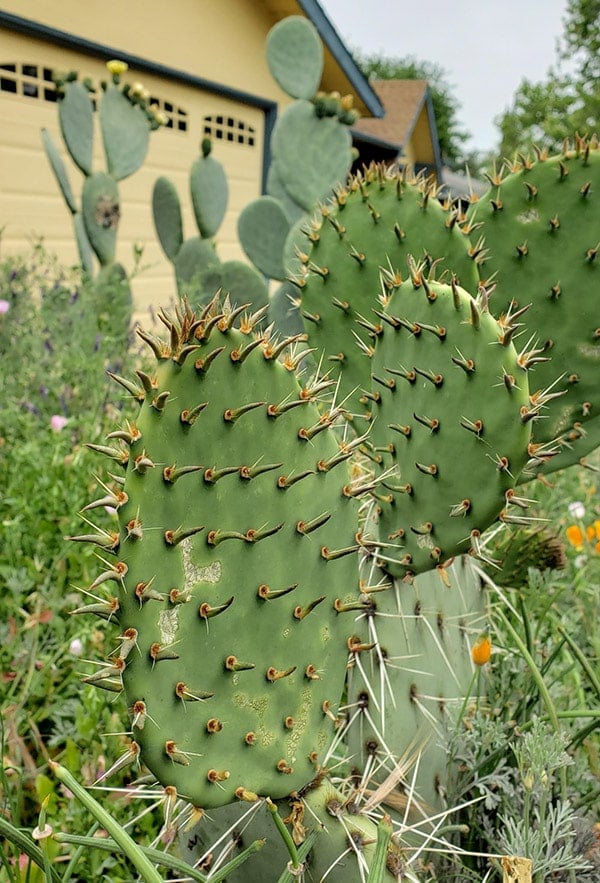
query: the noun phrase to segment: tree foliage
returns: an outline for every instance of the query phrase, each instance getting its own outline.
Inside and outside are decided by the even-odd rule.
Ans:
[[[381,54],[363,55],[355,51],[353,53],[364,75],[370,79],[397,79],[426,80],[429,86],[435,118],[440,149],[444,163],[454,167],[460,164],[464,156],[464,143],[469,137],[469,133],[462,129],[458,120],[459,104],[452,93],[452,88],[446,80],[446,74],[442,67],[434,63],[418,60],[411,56],[399,58],[388,57]]]
[[[568,0],[564,31],[559,42],[556,63],[551,67],[543,81],[534,83],[524,79],[517,89],[511,107],[495,120],[501,135],[501,154],[509,157],[518,151],[528,151],[533,143],[557,152],[565,138],[572,138],[574,133],[591,134],[598,129],[600,122],[600,0]]]

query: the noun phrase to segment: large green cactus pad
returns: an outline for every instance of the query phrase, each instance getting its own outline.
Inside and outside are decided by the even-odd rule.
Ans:
[[[477,548],[478,536],[499,516],[509,523],[524,518],[520,500],[511,490],[529,459],[531,424],[539,411],[528,395],[527,372],[519,365],[509,329],[501,326],[489,313],[483,292],[476,301],[460,287],[427,281],[417,269],[411,280],[399,285],[389,297],[382,331],[372,361],[373,382],[380,392],[369,440],[382,459],[374,501],[379,517],[380,554],[384,567],[395,576],[402,577],[435,567],[455,555]]]
[[[600,239],[600,151],[596,144],[578,140],[574,149],[566,149],[561,155],[532,162],[525,159],[513,165],[512,171],[473,207],[473,220],[480,224],[489,256],[483,267],[483,274],[497,283],[491,307],[495,315],[531,305],[523,316],[524,330],[516,341],[523,363],[531,366],[530,388],[544,399],[543,419],[535,423],[533,435],[537,443],[549,442],[576,423],[583,423],[599,414],[598,381],[600,366]]]
[[[283,264],[282,257],[286,240],[290,226],[286,215],[279,201],[271,196],[262,196],[245,206],[238,219],[238,233],[242,247],[257,268],[268,277],[282,281],[286,275],[286,269]]]
[[[338,189],[333,205],[325,207],[313,224],[305,223],[305,246],[297,249],[307,271],[300,277],[303,318],[311,343],[340,382],[339,396],[351,414],[370,416],[372,401],[362,397],[371,390],[370,357],[382,323],[373,311],[381,308],[381,298],[396,279],[408,275],[407,260],[410,255],[417,260],[426,259],[430,267],[434,266],[438,276],[449,278],[453,274],[468,288],[477,285],[477,267],[466,237],[459,230],[455,216],[444,210],[435,197],[435,190],[424,179],[411,179],[374,165],[350,180],[348,187]]]
[[[141,389],[129,388],[143,403],[135,425],[116,435],[130,443],[125,481],[119,497],[119,537],[111,545],[119,560],[114,567],[118,589],[119,651],[115,651],[114,670],[122,674],[134,734],[142,759],[160,781],[196,805],[211,807],[230,802],[246,791],[281,798],[310,780],[330,738],[331,719],[324,711],[337,705],[343,688],[346,657],[342,649],[349,623],[335,599],[353,597],[356,581],[355,507],[351,495],[341,489],[347,484],[345,454],[327,431],[313,402],[323,386],[316,381],[302,388],[296,378],[292,353],[282,365],[275,340],[253,335],[250,321],[241,322],[241,330],[231,328],[237,313],[225,303],[212,303],[197,317],[185,305],[176,318],[161,316],[171,332],[168,344],[145,334],[159,361],[155,377],[140,372]]]
[[[210,141],[206,140],[203,144],[203,154],[192,165],[190,172],[190,187],[193,209],[198,229],[202,237],[207,238],[213,237],[217,232],[225,216],[227,209],[229,192],[227,179],[222,164],[210,155]]]

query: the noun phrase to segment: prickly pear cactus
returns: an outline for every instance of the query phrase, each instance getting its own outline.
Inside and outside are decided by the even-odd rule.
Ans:
[[[484,290],[474,299],[454,282],[449,285],[427,281],[421,269],[413,265],[411,279],[394,287],[381,318],[385,329],[379,336],[372,361],[372,378],[379,390],[369,442],[382,461],[377,466],[373,503],[378,524],[373,532],[369,522],[364,529],[367,546],[379,536],[378,557],[383,567],[394,576],[404,578],[440,565],[455,555],[471,551],[478,554],[480,534],[498,517],[506,523],[524,523],[528,501],[514,492],[514,485],[530,458],[531,421],[537,416],[541,404],[529,396],[527,371],[520,365],[511,338],[515,328],[507,317],[501,325],[490,315]]]
[[[361,576],[366,599],[363,615],[356,625],[356,633],[350,645],[354,652],[348,683],[348,705],[352,712],[346,739],[351,760],[373,788],[396,769],[403,771],[396,784],[396,794],[411,795],[411,818],[422,820],[446,808],[445,797],[449,775],[447,751],[448,742],[476,686],[470,647],[487,626],[487,600],[481,581],[469,556],[461,556],[441,572],[435,571],[419,575],[412,583],[384,581],[367,560]]]
[[[138,371],[139,384],[116,378],[142,404],[136,421],[111,434],[115,445],[97,449],[125,467],[125,479],[87,509],[101,508],[109,500],[118,510],[119,530],[102,530],[76,538],[98,544],[112,559],[90,588],[93,593],[113,588],[87,608],[119,624],[113,656],[87,680],[101,687],[125,691],[134,741],[131,756],[139,755],[160,782],[197,806],[212,807],[258,794],[281,797],[311,781],[331,737],[332,719],[343,689],[346,664],[345,639],[352,625],[344,613],[357,585],[356,512],[346,464],[352,447],[339,447],[314,402],[329,383],[315,379],[301,387],[294,372],[303,352],[289,352],[291,343],[252,333],[257,316],[242,318],[240,331],[231,327],[241,311],[215,300],[197,316],[184,304],[175,317],[161,316],[170,334],[169,342],[141,333],[158,358],[155,376]]]
[[[181,204],[175,185],[166,177],[162,176],[153,184],[152,207],[155,230],[164,253],[173,265],[177,289],[180,297],[186,297],[199,306],[207,304],[218,290],[228,293],[235,304],[251,302],[255,311],[268,304],[268,290],[262,275],[251,265],[233,260],[222,262],[217,253],[214,238],[224,218],[228,203],[228,185],[223,165],[212,156],[212,145],[210,139],[202,139],[200,156],[193,162],[190,171],[190,192],[193,211],[199,235],[185,239]]]
[[[337,190],[332,204],[325,206],[312,222],[305,225],[304,241],[296,239],[298,282],[300,286],[301,313],[316,359],[323,358],[323,367],[339,380],[339,398],[351,414],[368,419],[372,414],[371,358],[384,323],[376,313],[382,309],[381,300],[398,280],[407,276],[407,259],[410,254],[417,260],[425,259],[430,269],[448,281],[453,273],[466,288],[477,285],[477,255],[459,228],[456,215],[443,209],[430,182],[421,178],[416,179],[373,165]],[[364,423],[358,419],[358,431],[364,431]]]
[[[543,403],[542,411],[533,428],[533,440],[540,445],[572,432],[576,424],[583,427],[600,413],[598,398],[598,375],[600,368],[600,312],[598,308],[598,292],[600,288],[600,153],[597,140],[576,139],[574,145],[566,144],[561,155],[550,157],[539,151],[536,161],[521,157],[509,166],[508,174],[492,177],[492,188],[471,210],[472,222],[479,225],[488,253],[481,272],[497,284],[491,305],[495,315],[527,308],[521,320],[524,326],[517,343],[520,362],[530,373],[530,389]],[[564,456],[546,464],[545,473],[566,464]],[[566,443],[559,446],[566,456]]]

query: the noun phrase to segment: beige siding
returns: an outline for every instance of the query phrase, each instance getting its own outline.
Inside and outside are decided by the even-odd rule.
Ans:
[[[159,304],[174,294],[172,269],[156,240],[151,213],[152,184],[160,174],[167,174],[178,188],[184,211],[184,229],[186,237],[196,235],[189,195],[188,171],[199,150],[205,116],[219,115],[254,128],[254,145],[214,140],[214,156],[224,164],[230,184],[230,204],[226,219],[218,235],[219,254],[224,259],[241,256],[235,230],[237,217],[243,205],[260,192],[264,139],[264,113],[259,109],[170,80],[161,79],[132,70],[125,76],[130,81],[141,80],[154,96],[184,111],[187,132],[165,129],[152,133],[148,156],[141,170],[120,183],[122,217],[120,226],[118,258],[127,268],[131,268],[133,242],[142,242],[145,248],[143,263],[148,267],[133,283],[137,310],[141,311],[150,303]],[[43,237],[48,247],[69,264],[77,260],[70,219],[42,148],[40,133],[45,126],[62,148],[55,103],[43,99],[44,86],[41,82],[37,97],[0,90],[0,118],[4,121],[0,133],[0,226],[5,226],[2,243],[3,253],[22,250],[28,238]],[[97,82],[106,77],[106,69],[102,61],[43,42],[0,30],[0,64],[13,63],[35,65],[41,77],[44,67],[57,70],[75,70]],[[83,177],[66,154],[65,159],[75,194],[80,192]],[[103,169],[103,157],[97,132],[96,168]]]

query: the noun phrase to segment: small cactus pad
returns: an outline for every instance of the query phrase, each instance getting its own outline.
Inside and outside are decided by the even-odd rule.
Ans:
[[[348,706],[355,710],[347,736],[348,750],[359,769],[372,768],[374,783],[381,783],[394,768],[405,769],[398,789],[405,794],[411,790],[415,819],[444,808],[449,775],[447,745],[474,684],[471,645],[486,628],[487,598],[473,561],[467,556],[460,556],[442,572],[434,571],[418,575],[411,585],[399,582],[386,584],[378,578],[377,571],[370,572],[368,559],[361,575],[369,604],[350,644],[353,660],[348,677]]]
[[[266,57],[271,74],[281,88],[291,97],[299,99],[311,99],[317,91],[320,83],[323,67],[323,47],[316,28],[308,19],[302,16],[290,16],[277,23],[268,33],[266,47]]]
[[[478,537],[498,516],[508,523],[523,523],[523,501],[511,490],[529,459],[530,424],[538,415],[540,406],[529,399],[527,371],[518,363],[516,351],[510,340],[512,325],[501,325],[488,313],[486,293],[481,290],[476,300],[458,286],[426,281],[418,267],[413,267],[411,279],[395,288],[388,301],[382,319],[385,329],[379,338],[372,361],[373,388],[378,391],[369,441],[381,461],[373,499],[379,518],[380,555],[384,568],[399,578],[435,567],[455,555],[478,549]]]
[[[200,235],[204,238],[213,237],[217,232],[226,214],[229,193],[227,180],[223,166],[220,162],[210,155],[211,143],[209,139],[205,139],[202,145],[202,154],[192,165],[190,172],[190,189],[194,214]]]
[[[117,181],[128,177],[140,168],[147,154],[151,126],[147,115],[140,105],[132,102],[119,87],[110,84],[102,96],[99,107],[99,118],[108,171]]]
[[[101,172],[96,172],[84,180],[82,192],[82,214],[86,232],[90,243],[101,264],[110,264],[114,259],[115,255],[117,231],[120,219],[120,207],[118,187],[116,182],[111,176]]]
[[[536,443],[550,442],[577,422],[583,424],[600,414],[598,383],[600,367],[600,152],[597,142],[577,139],[575,147],[566,147],[561,155],[547,158],[541,153],[535,162],[523,157],[511,165],[508,176],[493,178],[492,188],[472,209],[472,220],[479,224],[489,256],[482,268],[484,275],[496,283],[496,290],[490,303],[495,316],[531,305],[522,318],[524,328],[516,343],[522,363],[530,369],[530,389],[543,403],[542,418],[533,427],[533,438]]]
[[[168,178],[161,176],[155,182],[152,195],[152,209],[155,228],[162,248],[169,261],[174,261],[183,244],[183,224],[180,200],[176,188]]]
[[[429,181],[420,178],[410,179],[376,164],[350,180],[348,186],[337,190],[333,204],[325,207],[312,223],[305,225],[305,248],[297,247],[298,260],[305,265],[298,281],[301,286],[301,310],[310,342],[334,377],[340,376],[339,396],[351,414],[369,416],[371,401],[360,401],[365,391],[370,391],[370,358],[383,322],[373,312],[382,306],[380,298],[406,271],[407,259],[410,254],[417,260],[426,259],[429,267],[434,266],[438,277],[455,275],[464,287],[477,286],[477,262],[469,251],[469,243],[458,227],[456,215],[442,208]]]
[[[63,89],[59,93],[58,109],[60,127],[64,142],[73,160],[77,166],[86,176],[92,174],[93,132],[94,123],[93,116],[93,107],[90,93],[82,83],[75,80],[64,83]]]
[[[238,217],[238,236],[245,252],[258,269],[268,277],[282,281],[286,275],[286,270],[282,262],[282,256],[290,225],[286,214],[279,201],[271,196],[262,196],[246,205]]]
[[[298,384],[292,342],[253,334],[254,317],[241,318],[239,330],[231,326],[242,311],[216,299],[196,316],[184,302],[175,317],[160,314],[169,331],[169,343],[142,332],[159,361],[155,376],[138,371],[139,385],[117,378],[142,403],[136,423],[111,435],[126,446],[102,451],[126,465],[125,482],[115,490],[120,533],[95,540],[115,553],[117,561],[96,582],[111,578],[117,588],[116,615],[120,631],[112,662],[91,681],[123,679],[134,735],[142,759],[161,783],[196,805],[209,808],[231,802],[247,791],[280,798],[310,781],[330,739],[332,722],[324,710],[337,706],[343,687],[347,656],[338,651],[352,625],[343,613],[344,600],[353,596],[357,582],[356,510],[346,477],[349,450],[341,450],[313,403],[327,381],[311,380],[308,386]]]

